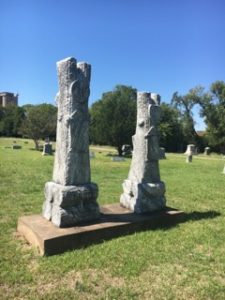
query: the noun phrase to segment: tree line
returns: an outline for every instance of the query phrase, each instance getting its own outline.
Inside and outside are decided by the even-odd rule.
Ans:
[[[20,137],[29,138],[33,139],[35,145],[35,149],[39,151],[39,141],[44,138],[49,137],[55,140],[56,134],[57,106],[56,108],[54,105],[44,103],[45,104],[33,105],[29,104],[21,107],[18,107],[13,105],[5,107],[0,107],[0,136],[13,137]]]
[[[164,147],[168,152],[184,152],[187,144],[195,144],[202,152],[205,146],[210,146],[214,152],[225,153],[225,81],[217,81],[211,84],[209,91],[205,91],[203,87],[199,86],[192,89],[185,95],[181,95],[177,92],[174,93],[170,103],[161,102],[161,121],[159,126],[160,142],[160,146]],[[120,156],[122,153],[122,144],[128,144],[132,145],[132,136],[135,132],[136,122],[136,96],[137,90],[131,86],[117,85],[114,90],[104,93],[98,101],[94,102],[90,108],[90,141],[92,144],[109,145],[116,147]],[[0,109],[0,135],[4,136],[25,137],[33,139],[35,144],[35,148],[38,149],[38,141],[47,137],[55,139],[56,131],[57,108],[50,104],[42,104],[38,105],[26,105],[22,107],[11,106]],[[200,116],[205,119],[206,129],[204,136],[199,136],[195,129],[195,122],[193,113],[196,106],[200,107]]]

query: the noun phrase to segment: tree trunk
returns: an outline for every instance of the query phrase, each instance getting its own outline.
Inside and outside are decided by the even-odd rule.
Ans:
[[[39,151],[39,145],[38,140],[34,139],[35,147],[36,150]]]
[[[118,146],[117,147],[118,155],[121,156],[122,156],[122,146],[120,145]]]

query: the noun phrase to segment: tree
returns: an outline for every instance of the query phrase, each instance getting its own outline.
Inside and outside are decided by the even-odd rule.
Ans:
[[[184,142],[184,138],[183,134],[181,121],[179,119],[179,113],[177,109],[168,104],[162,103],[161,106],[161,118],[159,126],[160,138],[160,145],[166,149],[166,151],[173,152],[181,151],[183,150]]]
[[[201,116],[205,118],[205,122],[207,126],[206,134],[206,138],[207,138],[210,146],[214,147],[219,150],[225,154],[225,81],[217,81],[212,83],[210,88],[210,92],[204,93],[200,99],[199,98],[199,103],[201,107]]]
[[[132,136],[135,132],[136,116],[136,89],[129,86],[117,85],[114,90],[103,94],[101,99],[93,104],[90,110],[91,119],[90,134],[90,138],[92,143],[103,145],[104,144],[114,146],[117,148],[119,155],[122,155],[122,144],[132,144]]]
[[[189,90],[189,92],[185,95],[179,95],[177,91],[173,94],[171,102],[172,106],[178,109],[179,113],[180,120],[182,124],[182,128],[184,137],[185,144],[194,143],[198,145],[202,144],[201,143],[200,138],[197,133],[194,126],[195,124],[193,116],[193,109],[195,105],[199,103],[202,98],[203,94],[203,87],[199,86]]]
[[[23,135],[30,138],[34,140],[35,145],[35,149],[38,150],[39,148],[38,140],[41,139],[52,136],[55,136],[56,128],[57,112],[57,108],[54,106],[50,104],[41,104],[39,105],[27,105],[23,108],[25,108],[25,119],[22,125],[22,129]]]
[[[10,106],[0,108],[0,135],[7,136],[16,137],[20,136],[20,128],[23,120],[25,116],[24,114],[24,110],[22,107],[18,107],[14,105],[10,105]]]

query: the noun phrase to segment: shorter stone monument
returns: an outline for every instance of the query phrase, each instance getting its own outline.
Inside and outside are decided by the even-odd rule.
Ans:
[[[137,213],[142,213],[155,211],[163,209],[166,203],[165,195],[165,184],[160,179],[159,164],[160,152],[159,147],[157,126],[160,119],[160,97],[159,95],[147,92],[137,92],[137,118],[136,131],[133,137],[133,153],[131,165],[128,177],[123,184],[123,193],[120,198],[121,205]]]
[[[100,213],[98,204],[96,200],[98,195],[98,188],[96,184],[91,182],[89,148],[89,120],[88,107],[89,87],[91,71],[91,66],[85,62],[79,63],[73,58],[68,58],[57,63],[59,82],[59,93],[57,94],[58,112],[56,150],[53,174],[53,181],[45,183],[45,201],[43,205],[43,215],[47,220],[51,220],[57,227],[69,227],[81,222],[94,220],[100,217]]]

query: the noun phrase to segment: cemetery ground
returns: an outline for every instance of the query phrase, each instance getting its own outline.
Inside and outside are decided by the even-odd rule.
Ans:
[[[53,156],[43,156],[38,152],[30,149],[35,147],[31,140],[0,138],[0,226],[1,230],[0,241],[0,299],[156,299],[225,299],[225,176],[222,172],[225,160],[215,154],[208,157],[203,155],[195,156],[190,164],[185,163],[185,156],[181,154],[167,154],[167,159],[160,161],[161,179],[165,181],[167,190],[166,195],[168,206],[184,211],[186,215],[183,222],[168,228],[159,228],[117,238],[82,249],[66,252],[60,255],[41,257],[35,249],[30,246],[16,233],[17,221],[19,216],[40,213],[44,198],[43,193],[44,183],[52,179]],[[121,162],[113,162],[108,154],[113,148],[92,147],[96,155],[91,161],[92,180],[99,185],[99,192],[98,203],[105,204],[119,202],[119,198],[122,191],[121,183],[127,178],[131,158]],[[16,150],[12,149],[13,140],[23,148]]]

